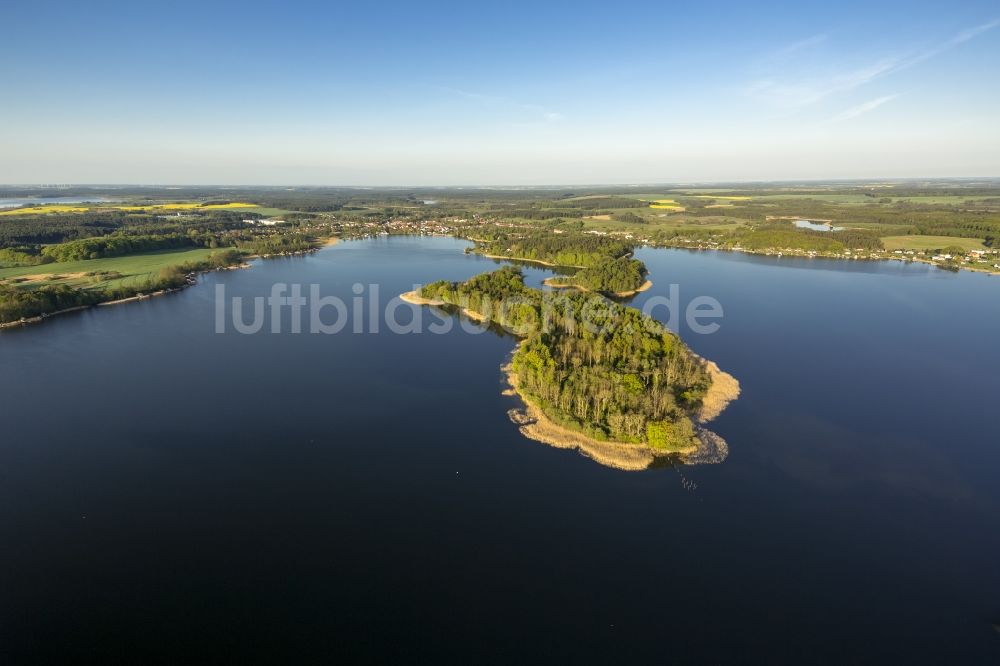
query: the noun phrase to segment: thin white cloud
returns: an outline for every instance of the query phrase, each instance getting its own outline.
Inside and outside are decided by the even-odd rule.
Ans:
[[[752,83],[748,90],[751,95],[769,103],[783,107],[796,109],[816,103],[834,94],[847,92],[866,84],[898,68],[898,61],[894,59],[886,59],[865,67],[850,71],[836,74],[823,79],[816,79],[789,83],[768,79],[760,80]]]
[[[916,55],[901,65],[900,69],[914,65],[941,54],[953,48],[969,41],[982,34],[1000,26],[1000,19],[996,19],[989,22],[961,31],[951,39],[937,46]]]
[[[765,60],[776,60],[783,59],[793,54],[816,46],[826,41],[828,35],[822,34],[818,34],[795,41],[777,49],[766,56]]]
[[[885,58],[867,66],[826,76],[794,81],[783,81],[774,76],[754,81],[746,88],[748,95],[770,104],[792,111],[796,111],[821,101],[833,95],[849,92],[873,81],[916,65],[948,51],[1000,26],[1000,18],[959,32],[950,39],[935,46],[907,57],[895,57]],[[785,48],[797,49],[811,40],[802,40]]]
[[[835,116],[832,120],[835,122],[840,122],[856,118],[869,112],[899,97],[899,93],[876,98],[850,108]]]

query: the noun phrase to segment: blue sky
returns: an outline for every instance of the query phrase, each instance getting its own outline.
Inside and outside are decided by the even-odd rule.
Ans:
[[[386,185],[555,184],[1000,175],[1000,6],[993,2],[800,3],[762,7],[746,2],[690,3],[354,3],[308,2],[260,3],[59,3],[11,0],[0,13],[0,183],[320,184]]]

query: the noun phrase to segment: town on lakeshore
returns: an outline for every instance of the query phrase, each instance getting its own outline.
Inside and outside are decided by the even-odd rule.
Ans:
[[[570,256],[548,261],[576,272],[552,278],[551,287],[575,286],[620,296],[632,295],[648,283],[642,264],[627,257],[638,246],[743,252],[773,256],[929,263],[942,269],[1000,273],[1000,180],[966,180],[737,184],[732,185],[482,189],[468,188],[227,188],[223,191],[209,188],[47,187],[0,187],[0,325],[32,321],[66,309],[144,296],[189,284],[198,270],[244,265],[246,259],[311,251],[333,240],[393,234],[439,234],[468,239],[484,255],[545,262],[546,246],[561,239],[598,238],[613,240],[622,254],[606,254],[600,265],[582,266]]]

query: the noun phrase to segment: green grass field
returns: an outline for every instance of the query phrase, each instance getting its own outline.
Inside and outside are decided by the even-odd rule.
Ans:
[[[243,207],[228,209],[238,212],[256,213],[268,217],[280,217],[288,214],[292,214],[296,212],[290,210],[260,206],[243,208]]]
[[[664,229],[678,229],[682,228],[704,230],[732,230],[745,225],[744,221],[722,215],[707,217],[694,217],[666,210],[648,209],[624,209],[615,212],[631,212],[639,215],[646,219],[647,224],[640,224],[592,218],[584,218],[582,222],[585,230],[629,232],[642,236]]]
[[[861,194],[849,194],[821,193],[811,194],[776,194],[754,195],[752,201],[756,203],[779,203],[783,201],[792,202],[802,200],[812,200],[838,204],[867,204],[874,203],[878,200]]]
[[[996,201],[999,198],[995,196],[981,196],[977,195],[973,196],[957,195],[929,196],[905,196],[897,197],[887,193],[886,196],[891,198],[894,202],[906,202],[915,204],[938,205],[960,205],[966,202],[980,202],[988,200],[992,200]]]
[[[953,246],[961,247],[966,250],[984,249],[983,239],[940,236],[908,235],[904,236],[891,236],[881,238],[886,250],[906,249],[919,250],[930,250]]]
[[[48,285],[66,284],[75,287],[101,288],[111,286],[124,286],[140,284],[151,278],[157,278],[162,268],[203,260],[216,250],[203,248],[180,250],[168,250],[117,257],[48,264],[37,266],[10,268],[0,268],[0,281],[26,288]],[[96,282],[87,273],[101,272],[112,271],[120,273],[122,277]]]

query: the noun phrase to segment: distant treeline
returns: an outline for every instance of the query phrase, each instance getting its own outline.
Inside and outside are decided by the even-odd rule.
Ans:
[[[0,248],[30,245],[59,243],[71,240],[104,236],[119,232],[140,235],[165,235],[192,232],[206,234],[238,229],[244,226],[242,219],[259,219],[261,214],[231,211],[200,211],[196,214],[185,211],[181,216],[120,211],[107,211],[27,216],[8,216],[0,220]]]
[[[122,235],[117,234],[98,238],[88,238],[45,247],[42,251],[42,256],[57,262],[63,262],[121,256],[140,252],[191,247],[197,244],[195,238],[187,235],[142,236]]]
[[[623,213],[616,213],[612,215],[612,219],[619,222],[634,224],[647,224],[648,220],[642,216],[629,212]]]
[[[822,252],[840,252],[851,249],[879,250],[884,249],[881,239],[874,232],[850,229],[839,231],[819,231],[811,229],[798,229],[788,223],[784,224],[772,224],[755,228],[737,230],[723,237],[730,245],[739,245],[751,250],[788,249]]]
[[[501,215],[505,217],[535,220],[548,220],[564,218],[583,218],[584,212],[579,210],[525,209],[513,209],[515,210],[492,211],[490,215]]]
[[[607,258],[617,258],[631,253],[634,247],[632,243],[620,239],[592,234],[568,232],[561,234],[534,232],[522,237],[500,233],[493,240],[477,243],[477,251],[486,254],[546,262],[566,266],[588,267],[593,266]]]
[[[648,206],[648,203],[634,198],[618,197],[588,197],[586,198],[559,201],[554,204],[557,207],[595,209],[644,208]]]

